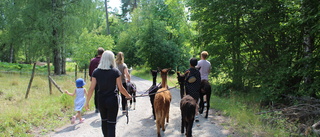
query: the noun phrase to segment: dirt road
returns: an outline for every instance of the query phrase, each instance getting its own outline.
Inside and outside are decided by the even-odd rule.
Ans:
[[[129,122],[127,125],[127,118],[122,113],[119,108],[118,119],[116,127],[116,133],[117,137],[157,137],[155,121],[152,116],[152,111],[149,96],[144,97],[138,97],[135,110],[131,107],[129,110]],[[87,113],[83,115],[86,119],[84,123],[79,124],[77,123],[73,125],[69,124],[65,126],[55,130],[55,132],[50,133],[44,136],[57,137],[103,137],[101,129],[101,124],[100,115],[92,111]],[[193,130],[193,137],[224,137],[232,134],[227,130],[223,129],[220,125],[217,124],[216,119],[217,116],[213,115],[213,110],[210,110],[208,119],[206,119],[202,116],[199,117],[200,122],[194,123]],[[182,137],[185,135],[180,133],[181,116],[179,107],[180,99],[179,89],[171,89],[172,96],[172,100],[170,108],[170,114],[169,123],[166,124],[166,131],[162,132],[161,131],[161,135],[167,137]],[[132,76],[131,80],[137,85],[137,95],[143,94],[152,84],[152,82],[147,80]]]

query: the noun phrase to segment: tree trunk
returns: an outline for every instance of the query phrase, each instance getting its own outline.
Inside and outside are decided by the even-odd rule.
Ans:
[[[239,26],[240,20],[240,15],[237,15],[235,19],[235,29],[236,31],[233,39],[234,43],[232,43],[232,47],[233,67],[233,75],[232,79],[236,89],[238,89],[238,90],[243,88],[242,73],[243,75],[242,66],[243,68],[241,61],[241,52],[240,47],[241,43],[240,38],[241,38],[239,30],[240,24]]]
[[[108,11],[107,0],[105,0],[105,4],[106,16],[106,26],[107,30],[105,31],[107,31],[107,35],[110,35],[109,25],[108,16]]]
[[[11,42],[10,47],[10,54],[9,63],[13,63],[14,52],[13,45]]]

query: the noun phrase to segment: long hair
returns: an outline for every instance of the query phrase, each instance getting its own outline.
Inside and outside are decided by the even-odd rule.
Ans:
[[[119,52],[116,56],[116,63],[119,64],[123,64],[124,62],[124,56],[123,52]]]
[[[116,65],[114,57],[114,53],[109,50],[106,50],[102,55],[101,59],[100,60],[100,64],[99,62],[98,68],[104,70],[108,70],[116,67]]]

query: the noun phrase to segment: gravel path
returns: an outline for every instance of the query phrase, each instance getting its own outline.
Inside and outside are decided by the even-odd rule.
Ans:
[[[130,108],[129,111],[129,122],[127,125],[127,118],[122,113],[119,108],[118,119],[116,127],[116,133],[117,137],[157,137],[156,130],[155,120],[153,120],[152,111],[149,96],[143,97],[137,97],[136,109]],[[101,122],[99,113],[95,113],[92,111],[85,113],[83,117],[87,119],[83,122],[85,123],[78,124],[78,120],[74,125],[69,124],[55,130],[55,132],[50,133],[44,136],[57,137],[103,137],[101,129]],[[193,137],[221,137],[232,136],[231,132],[223,129],[218,123],[216,118],[220,116],[213,115],[214,111],[210,110],[208,119],[206,119],[200,115],[199,118],[200,122],[194,123],[193,130]],[[161,130],[161,135],[167,137],[182,137],[185,135],[180,133],[181,117],[179,105],[180,101],[179,89],[171,89],[172,96],[172,100],[170,108],[170,112],[169,123],[166,124],[166,131],[162,132]],[[137,96],[143,94],[152,84],[152,82],[147,80],[132,76],[131,81],[137,85]]]

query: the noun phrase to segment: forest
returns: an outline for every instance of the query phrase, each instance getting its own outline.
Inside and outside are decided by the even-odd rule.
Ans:
[[[200,52],[205,50],[209,52],[209,60],[212,64],[211,79],[220,79],[212,85],[217,85],[213,93],[218,96],[227,96],[234,91],[245,94],[253,92],[260,95],[257,99],[262,102],[284,102],[283,98],[287,96],[320,98],[320,67],[319,37],[320,33],[320,0],[314,0],[121,0],[122,4],[120,9],[110,7],[107,0],[1,0],[0,5],[0,62],[29,64],[37,61],[53,63],[55,75],[66,74],[66,59],[70,58],[82,68],[87,67],[91,58],[95,56],[97,47],[101,47],[114,52],[123,51],[126,57],[126,63],[131,67],[143,66],[152,69],[159,67],[170,67],[177,71],[182,71],[188,68],[188,60],[192,57],[199,58]]]

